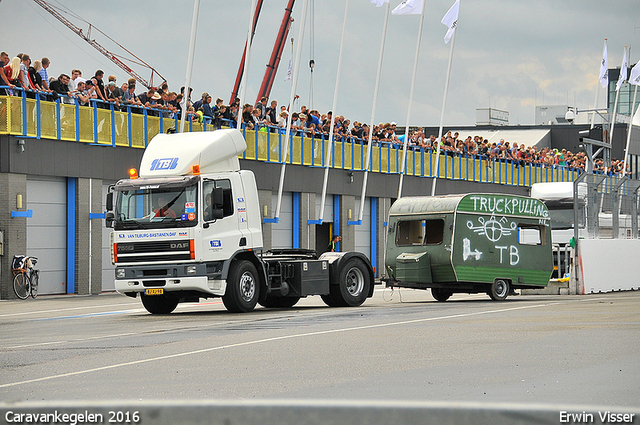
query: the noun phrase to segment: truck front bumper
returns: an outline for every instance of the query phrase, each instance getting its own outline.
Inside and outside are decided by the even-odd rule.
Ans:
[[[115,290],[121,294],[144,293],[147,289],[162,288],[164,292],[192,292],[200,293],[203,297],[210,296],[223,296],[226,289],[226,281],[221,279],[220,273],[211,273],[211,267],[207,268],[206,264],[192,264],[168,265],[152,265],[120,266],[116,267]]]

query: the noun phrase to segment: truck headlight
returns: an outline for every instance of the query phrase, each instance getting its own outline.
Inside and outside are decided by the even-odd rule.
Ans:
[[[192,265],[191,266],[187,266],[185,267],[185,271],[187,275],[195,275],[196,273],[196,266]]]
[[[125,269],[121,268],[116,268],[115,274],[117,279],[121,279],[125,278]]]

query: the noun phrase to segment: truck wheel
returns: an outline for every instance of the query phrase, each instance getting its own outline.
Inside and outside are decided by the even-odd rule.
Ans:
[[[169,295],[149,295],[141,294],[142,303],[145,308],[149,313],[154,314],[169,314],[174,311],[177,306],[179,302],[179,298]]]
[[[327,294],[325,295],[321,295],[321,298],[326,305],[330,307],[338,307],[341,305],[335,301],[331,295],[332,294]]]
[[[510,290],[508,281],[504,279],[496,279],[492,284],[490,289],[488,293],[492,300],[497,301],[502,301],[506,299],[508,295]]]
[[[337,285],[330,285],[330,295],[338,306],[345,306],[353,307],[361,305],[366,299],[371,285],[370,278],[367,268],[359,258],[351,258],[339,272],[339,280]]]
[[[431,293],[434,298],[435,299],[439,302],[444,302],[448,300],[452,295],[452,292],[448,290],[440,288],[431,288]]]
[[[263,302],[259,302],[263,307],[268,308],[289,308],[294,306],[300,299],[300,297],[287,297],[267,296]]]
[[[252,311],[256,306],[259,296],[259,283],[257,269],[250,261],[242,260],[233,263],[227,280],[227,285],[225,294],[222,298],[225,306],[228,311],[237,313]]]

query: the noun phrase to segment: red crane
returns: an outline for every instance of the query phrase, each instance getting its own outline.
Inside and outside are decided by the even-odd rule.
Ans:
[[[153,87],[153,78],[155,73],[162,81],[166,81],[155,68],[145,62],[99,29],[89,23],[89,27],[86,36],[83,30],[61,15],[55,7],[43,0],[32,0],[44,9],[106,57],[146,87],[149,88]],[[121,60],[117,55],[111,52],[94,40],[90,39],[92,27],[98,31],[125,51],[134,58],[138,62],[137,64],[151,70],[151,76],[148,82]]]
[[[288,4],[285,8],[285,12],[274,46],[257,98],[257,102],[264,96],[269,96],[272,87],[289,31],[292,20],[291,16],[293,7],[295,0],[288,0]],[[236,99],[244,70],[247,47],[246,42],[238,72],[231,95],[230,104]],[[258,0],[256,7],[252,28],[251,39],[253,39],[257,22],[262,6],[263,0]]]
[[[247,49],[247,44],[245,41],[245,46],[239,67],[238,73],[232,90],[231,97],[229,104],[233,103],[238,95],[238,91],[241,83],[242,77],[244,71]],[[253,17],[251,32],[251,43],[254,37],[258,19],[262,8],[263,0],[257,0],[256,4],[256,8]]]
[[[280,28],[278,35],[276,39],[272,53],[258,94],[256,102],[260,100],[264,96],[268,97],[272,88],[282,54],[290,28],[292,20],[291,16],[293,7],[295,0],[289,0]]]

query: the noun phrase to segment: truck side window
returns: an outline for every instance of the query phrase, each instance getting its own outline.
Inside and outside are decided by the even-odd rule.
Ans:
[[[541,225],[529,224],[525,224],[519,223],[517,228],[518,236],[518,243],[522,245],[545,245],[544,237],[545,233],[543,228],[546,226]]]
[[[227,217],[234,214],[234,209],[231,185],[230,181],[227,179],[222,179],[220,180],[208,180],[203,183],[203,196],[204,202],[203,209],[205,212],[205,220],[208,221],[206,212],[208,208],[218,208],[222,207],[223,211],[223,217]],[[223,188],[223,202],[222,206],[209,206],[207,202],[210,202],[210,194],[214,188]]]

